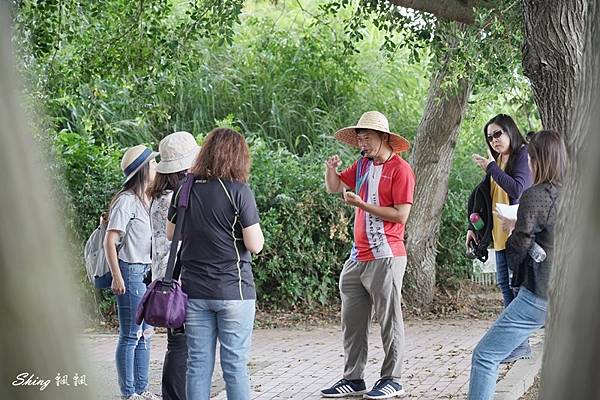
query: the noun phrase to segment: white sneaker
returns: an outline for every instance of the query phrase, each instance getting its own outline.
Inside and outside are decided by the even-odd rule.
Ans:
[[[159,396],[153,393],[148,391],[144,391],[139,395],[140,397],[140,399],[149,400],[160,400],[163,399]]]
[[[135,393],[126,398],[122,397],[123,398],[126,400],[143,400],[144,398],[140,395],[136,393]]]

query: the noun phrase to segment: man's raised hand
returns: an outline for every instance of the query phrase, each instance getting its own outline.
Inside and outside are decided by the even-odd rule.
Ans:
[[[337,169],[342,164],[341,160],[338,155],[333,155],[326,160],[325,164],[328,169]]]

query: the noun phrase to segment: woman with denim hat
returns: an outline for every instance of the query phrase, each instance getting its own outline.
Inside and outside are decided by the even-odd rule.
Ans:
[[[197,157],[200,148],[197,144],[195,139],[189,132],[175,132],[162,139],[159,145],[160,161],[157,166],[155,179],[148,189],[148,194],[151,199],[150,214],[152,229],[152,280],[164,278],[167,266],[171,244],[166,235],[166,229],[167,215],[174,190],[178,187],[180,182]],[[163,365],[162,386],[162,397],[166,400],[181,400],[185,398],[187,351],[187,343],[184,328],[174,330],[169,328],[167,332],[167,349]]]
[[[140,325],[135,324],[135,314],[137,306],[146,290],[144,277],[151,267],[151,232],[149,208],[150,200],[146,193],[147,188],[154,178],[156,166],[155,158],[157,154],[142,144],[128,149],[122,158],[121,165],[125,178],[122,189],[115,195],[111,203],[107,228],[104,244],[105,253],[112,275],[112,289],[116,296],[119,324],[119,337],[116,352],[116,362],[119,386],[122,397],[126,399],[159,399],[148,390],[148,377],[150,353],[150,338],[153,333],[153,328],[144,322]],[[117,249],[119,241],[122,245]]]
[[[254,196],[247,183],[251,165],[248,145],[241,134],[226,128],[218,128],[209,133],[195,162],[190,170],[195,178],[189,197],[182,234],[181,254],[182,276],[182,289],[188,296],[186,321],[185,326],[188,350],[186,395],[189,400],[209,400],[217,339],[220,343],[220,357],[228,400],[250,400],[250,388],[247,364],[249,356],[255,311],[256,294],[252,272],[251,255],[261,251],[264,241]],[[167,234],[172,238],[177,219],[177,202],[181,192],[180,188],[174,196],[168,213]]]

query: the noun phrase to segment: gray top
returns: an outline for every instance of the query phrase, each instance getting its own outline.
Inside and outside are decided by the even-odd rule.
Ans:
[[[120,232],[123,241],[123,245],[118,253],[118,258],[129,263],[151,264],[151,238],[152,234],[151,229],[149,213],[143,204],[136,195],[130,192],[125,192],[120,195],[111,208],[107,230],[115,230]],[[127,225],[131,219],[131,224]]]
[[[167,214],[169,209],[173,192],[168,190],[166,194],[152,201],[150,209],[152,232],[152,280],[163,278],[166,272],[171,243],[167,238],[166,231]]]

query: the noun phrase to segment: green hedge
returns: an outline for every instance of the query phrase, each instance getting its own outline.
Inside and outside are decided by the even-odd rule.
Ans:
[[[254,137],[249,139],[253,161],[252,175],[250,184],[255,193],[266,241],[265,250],[254,259],[254,274],[259,300],[262,304],[277,307],[312,306],[318,304],[326,304],[337,297],[337,279],[343,262],[348,255],[351,245],[351,209],[343,204],[340,197],[327,194],[324,188],[323,177],[325,153],[313,152],[298,156],[283,148],[273,149],[266,145],[263,140]],[[90,138],[83,137],[71,132],[64,132],[58,135],[55,145],[65,172],[63,176],[68,189],[71,211],[70,224],[81,247],[87,237],[96,227],[99,215],[105,211],[112,195],[120,186],[122,179],[119,163],[121,151],[112,147],[94,145]],[[104,313],[110,307],[103,305]]]
[[[352,241],[351,229],[352,225],[351,216],[352,210],[343,203],[339,195],[326,194],[323,181],[325,153],[313,151],[302,156],[295,155],[284,149],[270,150],[260,139],[252,142],[253,166],[251,184],[256,196],[266,241],[265,250],[255,260],[254,271],[259,298],[265,304],[283,306],[326,304],[337,297],[337,280],[343,262],[348,256]]]

